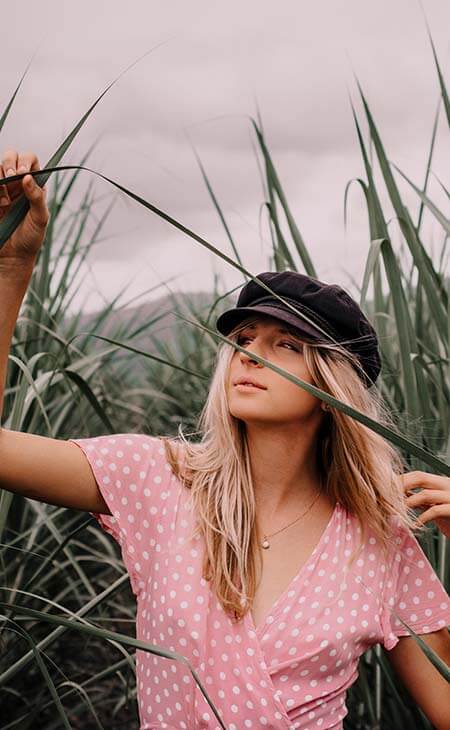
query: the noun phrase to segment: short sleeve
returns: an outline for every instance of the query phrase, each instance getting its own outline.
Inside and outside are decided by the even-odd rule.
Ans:
[[[391,569],[388,573],[381,615],[383,634],[383,646],[388,650],[392,649],[398,642],[399,637],[411,635],[407,628],[398,620],[397,615],[417,634],[424,634],[439,630],[450,625],[450,602],[449,597],[417,539],[403,528],[395,539],[395,548]]]
[[[82,450],[88,461],[100,491],[112,514],[90,513],[95,517],[102,528],[113,536],[120,546],[123,560],[129,575],[132,589],[136,596],[139,594],[139,584],[142,578],[142,535],[148,533],[151,519],[157,508],[149,505],[158,504],[162,481],[161,470],[167,467],[164,455],[164,449],[162,441],[156,437],[142,434],[114,434],[110,435],[81,439],[68,439]]]

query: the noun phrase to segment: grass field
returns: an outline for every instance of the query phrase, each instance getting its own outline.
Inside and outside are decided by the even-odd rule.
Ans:
[[[62,169],[38,176],[42,183],[52,174],[49,192],[50,224],[15,332],[10,358],[2,427],[65,439],[117,432],[175,434],[180,422],[187,431],[196,431],[196,418],[205,399],[219,338],[213,333],[215,317],[234,300],[219,282],[207,301],[174,297],[165,310],[143,318],[140,308],[117,304],[119,297],[88,321],[89,335],[78,317],[69,316],[71,300],[78,285],[82,265],[102,231],[110,208],[104,213],[91,236],[85,234],[95,206],[92,183],[88,187],[81,205],[74,213],[67,201],[79,180],[79,169]],[[38,503],[4,491],[0,493],[1,618],[0,659],[1,730],[138,727],[134,677],[134,602],[118,549],[87,514]],[[390,161],[363,90],[359,88],[358,111],[354,110],[355,133],[366,175],[357,181],[366,203],[368,220],[366,265],[358,299],[379,333],[383,368],[378,384],[398,427],[386,435],[407,458],[410,468],[449,475],[450,368],[449,279],[445,269],[450,220],[429,196],[437,125],[432,130],[429,156],[422,182],[412,181]],[[358,680],[348,692],[346,729],[379,728],[397,730],[432,727],[395,678],[382,648],[378,646],[361,657]],[[297,270],[320,278],[287,201],[259,119],[252,121],[260,161],[272,256],[260,269]],[[246,270],[206,171],[202,168],[203,177],[231,244],[229,256],[117,182],[112,183],[149,211],[184,231],[185,235],[241,271],[244,280],[253,274]],[[421,543],[445,586],[450,587],[448,544],[433,526]],[[431,45],[441,94],[440,110],[450,127],[450,104],[440,65]],[[428,220],[438,229],[441,249],[433,259],[424,232]],[[0,223],[0,244],[6,240],[27,209],[18,205],[11,222]],[[94,105],[45,167],[56,167]],[[169,310],[177,315],[171,321],[171,338],[158,337],[158,328]],[[413,210],[404,203],[404,189],[413,189],[417,203]],[[390,221],[394,216],[399,247],[392,241]],[[348,207],[350,185],[342,194]],[[9,110],[0,119],[0,132]]]

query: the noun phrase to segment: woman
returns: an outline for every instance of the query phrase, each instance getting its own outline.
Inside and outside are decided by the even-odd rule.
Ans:
[[[267,272],[258,276],[286,301],[285,305],[252,280],[242,289],[236,306],[218,318],[217,329],[247,350],[247,354],[224,342],[220,347],[210,390],[200,421],[202,437],[199,443],[137,434],[120,434],[64,441],[4,430],[0,431],[0,484],[3,488],[46,502],[89,511],[119,543],[137,601],[137,637],[187,657],[201,677],[227,728],[342,728],[346,691],[357,678],[357,660],[368,647],[380,642],[416,701],[437,729],[449,728],[449,686],[413,641],[403,621],[450,665],[450,606],[447,594],[411,531],[413,521],[407,506],[427,506],[422,522],[434,519],[445,534],[450,535],[450,479],[420,472],[401,475],[405,464],[387,441],[262,363],[261,358],[385,423],[390,422],[372,385],[380,372],[376,334],[355,301],[342,289],[293,272]],[[218,728],[218,723],[183,663],[137,651],[138,704],[142,728]],[[0,338],[2,399],[7,358],[16,318],[48,223],[46,194],[29,175],[9,186],[10,204],[24,191],[31,209],[0,253]],[[38,158],[9,150],[2,159],[2,176],[39,169]],[[418,486],[423,490],[405,501],[403,492]]]

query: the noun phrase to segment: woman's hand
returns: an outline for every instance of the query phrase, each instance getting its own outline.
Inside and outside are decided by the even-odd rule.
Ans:
[[[410,490],[421,487],[421,491],[410,495],[406,497],[406,504],[413,509],[417,507],[425,509],[417,518],[417,522],[424,524],[431,520],[435,522],[441,532],[448,538],[450,538],[450,478],[421,471],[412,471],[401,475],[404,490],[406,495]]]
[[[5,244],[0,249],[0,261],[23,259],[32,260],[37,254],[44,240],[49,217],[49,213],[46,203],[46,188],[36,184],[32,176],[26,175],[20,180],[11,182],[0,186],[0,221],[6,216],[19,198],[24,194],[30,204],[30,208],[22,221]],[[0,167],[0,177],[2,178],[31,171],[38,171],[40,168],[38,159],[34,153],[19,154],[14,150],[7,150],[4,154]]]

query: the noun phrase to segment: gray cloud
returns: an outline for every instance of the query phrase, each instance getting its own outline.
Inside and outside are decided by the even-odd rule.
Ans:
[[[46,0],[26,3],[2,7],[4,60],[0,70],[4,105],[34,50],[37,54],[0,139],[0,146],[37,152],[42,165],[104,87],[137,57],[158,44],[163,43],[118,81],[101,101],[63,161],[76,165],[95,138],[101,139],[88,165],[131,188],[230,254],[228,241],[206,192],[191,146],[192,141],[199,153],[236,238],[246,266],[256,273],[266,268],[271,242],[266,224],[261,242],[258,213],[263,200],[249,117],[255,115],[255,98],[260,107],[268,143],[293,213],[309,247],[320,278],[345,284],[353,277],[360,282],[368,249],[367,219],[361,193],[352,187],[349,200],[349,228],[343,231],[343,195],[348,180],[364,174],[348,97],[349,89],[363,125],[363,116],[353,73],[360,79],[390,156],[416,181],[422,181],[438,93],[436,74],[420,8],[413,0],[381,0],[376,4],[352,0],[318,1],[294,0],[275,5],[267,0],[240,2],[153,2],[138,0],[125,5],[104,0],[54,3]],[[97,285],[104,296],[111,298],[134,276],[134,293],[175,274],[174,288],[193,289],[211,287],[213,265],[230,288],[243,280],[239,272],[216,260],[197,244],[121,195],[116,203],[104,233],[109,238],[96,246],[88,262],[95,278],[87,271],[76,302],[80,303],[91,287]],[[423,1],[443,67],[447,58],[447,36],[450,8],[444,0]],[[445,181],[450,160],[442,123],[433,170]],[[74,207],[91,176],[84,172],[73,202]],[[98,195],[114,194],[111,188],[99,179],[95,184]],[[417,209],[415,198],[402,182],[405,199]],[[426,235],[431,244],[436,227],[427,219]],[[444,206],[446,202],[436,183],[432,183],[433,194]],[[102,296],[93,294],[89,306],[97,306]]]

